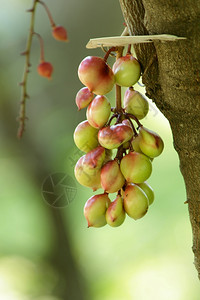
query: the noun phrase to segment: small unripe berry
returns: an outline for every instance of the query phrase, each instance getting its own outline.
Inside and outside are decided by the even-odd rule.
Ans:
[[[67,34],[67,33],[66,29],[62,26],[55,26],[54,28],[53,26],[52,34],[55,39],[61,41],[68,41]]]
[[[41,62],[38,66],[37,70],[39,75],[43,77],[45,77],[49,79],[51,79],[51,75],[53,71],[53,67],[51,63],[43,61],[44,62]]]
[[[149,109],[149,105],[148,102],[142,94],[132,88],[128,88],[125,93],[124,98],[124,107],[126,111],[127,112],[134,115],[135,116],[139,119],[143,119],[147,114]]]
[[[109,161],[105,164],[104,165],[101,170],[101,185],[105,192],[112,193],[116,192],[122,188],[125,182],[125,179],[122,174],[120,170],[120,168],[117,161],[116,160],[112,160],[110,161]]]

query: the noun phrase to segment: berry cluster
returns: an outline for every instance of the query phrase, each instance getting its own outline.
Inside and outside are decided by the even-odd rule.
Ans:
[[[76,94],[76,103],[79,110],[87,107],[86,115],[88,119],[77,125],[74,134],[74,140],[77,147],[86,154],[81,157],[76,164],[75,169],[75,176],[77,180],[81,185],[89,187],[94,191],[100,188],[104,189],[104,193],[93,196],[87,200],[84,209],[84,214],[88,223],[88,227],[100,227],[108,224],[114,227],[121,225],[124,221],[126,214],[135,220],[143,217],[154,200],[154,194],[152,189],[146,181],[150,176],[152,171],[152,160],[161,154],[164,146],[163,142],[159,135],[143,126],[139,120],[143,118],[147,115],[149,108],[148,103],[144,96],[132,87],[139,80],[141,73],[140,65],[137,59],[128,51],[125,56],[119,56],[119,51],[116,47],[117,58],[112,68],[108,65],[107,60],[108,54],[103,58],[92,56],[86,57],[80,64],[78,70],[78,75],[80,80],[85,86]],[[105,95],[116,85],[116,107],[112,108],[108,99]],[[127,87],[123,101],[123,107],[121,107],[121,87]],[[117,193],[115,200],[111,202],[109,198],[109,193]]]

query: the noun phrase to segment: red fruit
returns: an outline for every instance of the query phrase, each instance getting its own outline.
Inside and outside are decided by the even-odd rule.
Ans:
[[[118,125],[114,125],[106,127],[105,127],[99,130],[98,137],[99,142],[101,145],[102,146],[107,149],[113,149],[117,148],[124,143],[128,141],[132,138],[133,134],[133,133],[132,129],[128,126],[123,124],[116,124]]]
[[[76,104],[79,110],[81,110],[83,108],[87,107],[92,100],[94,96],[95,95],[91,92],[89,90],[87,87],[83,87],[83,88],[79,90],[76,96],[76,100],[75,98]]]
[[[102,58],[94,56],[89,56],[82,60],[82,61],[79,66],[78,71],[78,75],[80,80],[84,85],[88,87],[91,92],[93,92],[98,95],[103,95],[111,91],[114,85],[115,79],[114,80],[114,75],[112,70],[108,65]]]
[[[51,79],[51,75],[53,71],[53,67],[51,63],[43,61],[44,62],[41,62],[38,66],[37,70],[39,75],[43,77],[45,77],[49,79]]]
[[[55,39],[61,41],[68,41],[67,34],[67,33],[66,29],[62,26],[55,26],[54,28],[53,26],[52,34]]]

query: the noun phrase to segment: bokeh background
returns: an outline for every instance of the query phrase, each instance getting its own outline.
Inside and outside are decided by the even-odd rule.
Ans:
[[[155,192],[155,201],[144,218],[135,221],[127,217],[125,223],[118,228],[105,227],[98,229],[88,228],[83,215],[84,202],[93,194],[91,190],[76,184],[73,173],[74,165],[80,155],[73,142],[73,132],[78,123],[85,119],[85,110],[78,112],[74,100],[76,93],[82,86],[78,79],[77,70],[80,61],[87,55],[103,55],[102,49],[88,50],[84,47],[90,38],[120,35],[123,30],[123,20],[118,1],[67,0],[45,1],[51,10],[56,23],[62,24],[67,28],[70,42],[66,44],[55,41],[52,37],[49,22],[43,7],[38,5],[35,30],[43,36],[45,43],[45,56],[47,61],[51,61],[54,66],[53,80],[49,81],[38,76],[36,70],[39,59],[39,45],[37,39],[33,41],[31,57],[32,66],[28,81],[28,91],[31,97],[27,104],[27,115],[29,119],[23,139],[19,141],[16,137],[19,106],[21,90],[17,83],[21,81],[25,58],[19,55],[24,49],[29,26],[30,15],[24,11],[32,6],[32,1],[22,0],[0,1],[1,6],[0,15],[0,131],[1,144],[0,151],[0,299],[5,300],[116,300],[189,300],[198,300],[200,293],[199,281],[193,263],[191,228],[187,209],[184,183],[179,168],[179,161],[174,149],[169,123],[150,100],[150,111],[143,124],[161,135],[165,143],[164,153],[153,162],[153,173],[149,181]],[[55,172],[65,172],[76,185],[76,193],[72,195],[70,204],[61,209],[53,208],[44,201],[41,192],[44,177]],[[114,104],[114,92],[107,95]],[[146,91],[136,84],[135,89]]]

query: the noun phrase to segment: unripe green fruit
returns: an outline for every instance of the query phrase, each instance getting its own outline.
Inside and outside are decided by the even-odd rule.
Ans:
[[[101,227],[105,225],[106,225],[106,216],[105,218],[106,211],[110,203],[110,200],[107,194],[105,193],[103,194],[95,195],[89,198],[86,203],[84,207],[84,215],[88,223],[88,227]]]
[[[92,92],[91,93],[87,87],[83,87],[83,88],[79,90],[76,96],[76,100],[75,98],[76,104],[79,110],[83,109],[83,108],[87,107],[94,97],[94,94]]]
[[[102,58],[94,56],[89,56],[82,60],[82,61],[79,66],[78,71],[78,75],[80,80],[84,85],[88,87],[90,91],[98,95],[103,95],[111,91],[114,85],[115,81],[114,75],[112,70],[108,65]]]
[[[122,197],[118,195],[114,201],[110,203],[110,204],[106,212],[106,220],[109,225],[113,227],[117,227],[121,225],[124,221],[126,216],[123,206],[123,202]]]
[[[142,152],[139,146],[139,142],[140,138],[138,134],[135,138],[134,136],[131,142],[131,143],[133,150],[139,153],[143,153]]]
[[[143,153],[148,156],[152,158],[159,156],[162,153],[164,146],[163,140],[161,138],[158,134],[142,126],[141,126],[139,130],[139,135],[140,137],[139,142],[139,146]]]
[[[133,184],[129,184],[126,188],[124,194],[124,208],[127,214],[132,218],[136,220],[142,217],[147,213],[149,204],[148,201],[148,199],[144,191],[137,185]]]
[[[103,96],[99,96],[99,95],[95,97],[88,107],[86,114],[87,115],[87,119],[91,126],[98,129],[103,127],[107,122],[109,118],[111,111],[111,107],[110,103],[106,97],[102,95]]]
[[[151,205],[154,201],[154,193],[152,187],[146,182],[144,182],[137,185],[146,193],[144,194],[146,194],[149,201],[149,205]]]
[[[127,182],[140,183],[141,183],[148,179],[151,174],[152,170],[152,166],[151,162],[148,157],[140,153],[134,152],[130,152],[130,153],[124,156],[121,161],[120,168],[123,175],[127,181]]]
[[[117,60],[114,64],[112,69],[115,76],[115,78],[116,84],[117,84],[124,87],[129,87],[133,85],[139,80],[141,71],[140,65],[137,59],[132,56],[131,54],[126,54],[128,55],[118,58]]]
[[[125,182],[125,178],[123,176],[121,172],[118,164],[116,160],[111,160],[104,165],[101,170],[101,184],[104,191],[110,193],[114,193],[121,189]]]
[[[90,125],[88,121],[86,120],[77,125],[74,134],[74,141],[77,147],[82,151],[87,153],[88,152],[97,147],[99,143],[98,142],[98,130]]]
[[[85,155],[81,157],[76,164],[74,171],[76,179],[81,185],[92,188],[93,190],[94,191],[100,188],[101,188],[100,175],[100,169],[92,169],[88,171],[84,166],[83,163],[83,161],[85,157]]]
[[[139,119],[143,119],[147,114],[149,110],[149,106],[148,102],[142,94],[132,88],[130,88],[126,90],[124,97],[124,107],[127,113],[133,114],[133,115]]]
[[[130,127],[123,124],[116,124],[118,125],[114,125],[106,127],[105,127],[99,130],[98,137],[99,142],[104,148],[109,149],[113,149],[117,148],[124,143],[128,141],[132,138],[133,134],[133,132],[131,128]]]

